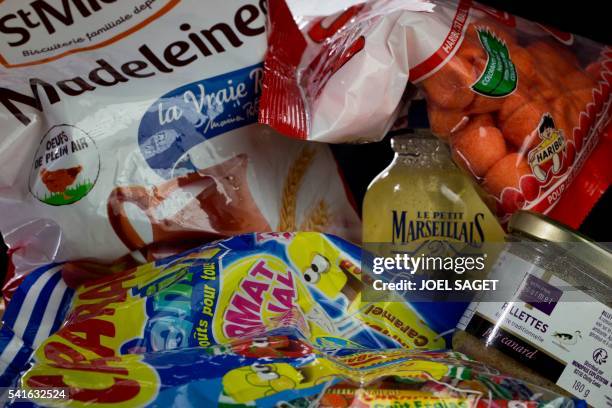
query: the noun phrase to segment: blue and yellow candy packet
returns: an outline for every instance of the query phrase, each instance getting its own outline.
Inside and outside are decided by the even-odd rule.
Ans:
[[[334,355],[317,351],[296,330],[280,329],[268,335],[240,340],[221,346],[180,348],[161,352],[122,355],[114,358],[74,361],[70,363],[53,361],[35,363],[21,378],[20,385],[25,391],[46,390],[55,387],[65,393],[61,399],[31,398],[26,404],[33,406],[102,406],[125,407],[152,406],[207,407],[382,407],[507,408],[519,406],[526,408],[562,408],[587,407],[582,402],[565,398],[536,386],[505,376],[456,352],[407,350],[402,348],[377,350],[345,349]],[[52,353],[62,353],[58,345],[48,349]]]
[[[62,279],[62,265],[52,265],[33,272],[20,287],[8,308],[0,335],[0,386],[17,386],[24,390],[63,389],[68,391],[68,399],[52,402],[34,399],[34,403],[44,405],[99,405],[136,406],[174,404],[209,406],[273,406],[282,401],[314,397],[331,385],[341,382],[363,385],[390,375],[439,381],[455,371],[472,370],[457,353],[443,354],[444,364],[433,364],[431,355],[424,356],[425,351],[447,348],[447,339],[440,334],[454,327],[457,320],[440,316],[406,302],[369,303],[362,300],[361,254],[359,248],[336,237],[318,233],[267,233],[244,235],[206,245],[169,258],[88,283],[76,289],[68,288]],[[398,365],[398,356],[407,361],[424,360],[419,364]],[[367,371],[380,366],[389,369]]]

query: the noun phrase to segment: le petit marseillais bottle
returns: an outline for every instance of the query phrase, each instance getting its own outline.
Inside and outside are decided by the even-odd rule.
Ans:
[[[468,176],[452,162],[448,148],[444,143],[427,132],[418,132],[393,137],[391,143],[395,156],[390,165],[371,182],[364,199],[363,208],[363,243],[418,244],[431,241],[443,241],[479,245],[485,242],[503,242],[504,231],[482,199]]]

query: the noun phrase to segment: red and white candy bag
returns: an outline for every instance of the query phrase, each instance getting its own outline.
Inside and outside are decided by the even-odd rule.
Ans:
[[[414,83],[427,100],[430,124],[433,132],[450,143],[455,161],[469,172],[490,196],[490,203],[503,223],[518,208],[548,213],[565,197],[564,193],[587,160],[598,160],[588,167],[595,171],[606,166],[602,157],[610,156],[609,143],[598,143],[610,117],[612,70],[612,48],[469,1],[400,2],[379,0],[358,4],[331,16],[308,17],[293,15],[284,0],[271,0],[269,43],[259,120],[294,138],[333,142],[379,141],[395,119],[408,81]],[[597,189],[573,189],[575,194],[592,196],[584,205],[553,213],[556,218],[576,228],[611,181],[609,176],[597,177]],[[590,156],[595,149],[608,149],[607,153]]]

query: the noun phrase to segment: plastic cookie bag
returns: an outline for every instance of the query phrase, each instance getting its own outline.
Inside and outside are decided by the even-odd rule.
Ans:
[[[0,152],[3,171],[0,177],[0,227],[10,248],[16,277],[48,262],[82,259],[110,262],[134,250],[146,256],[164,245],[193,241],[193,245],[241,233],[301,229],[328,232],[359,241],[359,220],[350,203],[333,156],[327,147],[284,140],[268,127],[257,124],[258,103],[262,88],[266,11],[265,2],[229,0],[210,12],[195,0],[160,0],[133,2],[92,2],[77,7],[68,2],[4,3],[1,7],[12,28],[0,34],[0,121],[3,131]]]

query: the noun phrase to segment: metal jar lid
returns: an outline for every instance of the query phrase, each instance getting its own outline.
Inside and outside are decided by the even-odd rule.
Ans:
[[[571,251],[571,254],[585,263],[600,271],[612,279],[612,253],[585,237],[576,232],[570,230],[561,224],[541,214],[525,211],[519,211],[512,216],[508,225],[508,231],[513,234],[516,233],[524,236],[531,240],[552,242]]]

